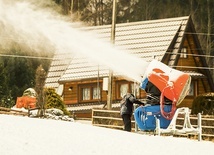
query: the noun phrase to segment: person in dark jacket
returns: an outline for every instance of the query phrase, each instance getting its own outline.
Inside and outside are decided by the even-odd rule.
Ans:
[[[124,130],[130,132],[131,132],[131,119],[133,111],[133,106],[134,102],[136,104],[143,105],[143,103],[141,101],[137,100],[133,94],[127,93],[128,94],[124,95],[123,99],[121,100],[121,104],[120,113],[123,120],[124,126]]]

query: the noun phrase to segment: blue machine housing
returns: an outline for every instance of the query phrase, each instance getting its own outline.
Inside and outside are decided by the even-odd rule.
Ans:
[[[137,108],[134,112],[134,114],[135,120],[138,126],[141,130],[149,131],[151,130],[155,130],[156,126],[156,116],[160,121],[160,127],[164,129],[166,129],[170,123],[171,121],[172,120],[168,120],[161,115],[160,106],[161,105],[154,105],[152,106],[149,105],[145,106],[141,106]],[[164,105],[164,111],[166,112],[170,112],[172,107],[172,105]]]

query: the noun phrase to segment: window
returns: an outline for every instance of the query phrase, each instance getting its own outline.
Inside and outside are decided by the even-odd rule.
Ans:
[[[101,99],[101,88],[96,85],[98,84],[89,84],[87,85],[79,85],[79,90],[80,102],[89,101],[96,101],[100,99]]]
[[[131,93],[136,94],[134,95],[139,96],[140,95],[140,91],[139,86],[135,85],[137,84],[132,83],[131,86]]]
[[[120,87],[120,97],[123,97],[127,92],[128,94],[129,85],[127,84],[121,84]]]
[[[138,87],[132,82],[124,81],[120,81],[119,83],[118,81],[116,88],[117,86],[117,98],[119,99],[123,97],[126,93],[129,93],[136,94],[136,96],[139,96],[140,92],[139,87]]]
[[[194,85],[194,81],[191,81],[190,88],[188,95],[189,96],[194,96],[194,90],[195,92]]]
[[[82,100],[90,100],[90,88],[83,88],[82,91]]]
[[[187,47],[186,49],[185,47],[181,49],[181,53],[180,57],[183,58],[187,58]]]
[[[93,99],[100,99],[100,87],[96,87],[94,88],[93,89]]]

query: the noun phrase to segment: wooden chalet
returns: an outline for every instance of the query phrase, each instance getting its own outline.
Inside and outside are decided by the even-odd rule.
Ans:
[[[202,50],[190,15],[184,17],[172,18],[137,22],[116,24],[115,47],[121,49],[128,51],[131,54],[135,55],[145,61],[150,61],[154,58],[168,65],[169,66],[187,73],[192,77],[191,90],[189,94],[179,106],[181,107],[185,106],[191,108],[193,99],[198,95],[207,92],[214,92],[214,86],[211,75],[208,69],[203,69],[204,67],[208,67]],[[64,101],[68,108],[68,110],[80,117],[90,117],[91,109],[96,107],[103,108],[107,101],[107,92],[105,88],[105,84],[106,79],[109,75],[109,71],[107,67],[103,66],[100,66],[94,62],[88,61],[87,57],[73,56],[72,53],[63,53],[63,51],[59,53],[55,53],[55,55],[49,70],[46,81],[46,87],[53,87],[62,96]],[[134,82],[120,76],[114,75],[112,82],[113,86],[112,91],[113,94],[112,99],[112,108],[118,108],[122,92],[133,92],[136,88]],[[110,41],[111,31],[111,25],[106,25],[102,26],[88,27],[82,29],[87,31],[91,31],[97,34],[101,39]],[[145,97],[145,92],[138,87],[136,93],[137,98],[141,99]]]

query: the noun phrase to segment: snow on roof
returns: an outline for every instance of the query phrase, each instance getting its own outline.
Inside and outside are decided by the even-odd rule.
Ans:
[[[206,75],[193,71],[182,71],[188,74],[193,77],[199,77],[204,78],[205,76]]]
[[[173,39],[179,30],[182,29],[184,30],[187,22],[190,16],[186,16],[184,17],[172,18],[155,20],[135,22],[129,23],[116,24],[115,43],[115,47],[124,51],[132,54],[140,58],[145,61],[151,61],[155,57],[156,59],[161,61],[165,53],[169,47]],[[59,86],[58,81],[62,82],[74,80],[93,78],[97,78],[98,73],[100,77],[108,76],[108,68],[104,66],[99,66],[95,63],[89,62],[86,58],[79,56],[72,57],[72,59],[65,54],[58,54],[56,53],[48,74],[46,82],[46,86]],[[111,25],[106,25],[102,26],[98,26],[86,27],[79,28],[83,31],[89,31],[94,33],[101,40],[105,41],[110,42],[111,34]],[[66,59],[61,59],[64,57]],[[183,26],[181,29],[181,25]]]
[[[72,55],[71,53],[66,53],[58,52],[60,53],[56,53],[53,60],[52,61],[45,83],[45,87],[47,87],[56,88],[56,89],[60,86],[59,82],[58,82],[60,78],[63,74],[71,61],[73,56]]]

